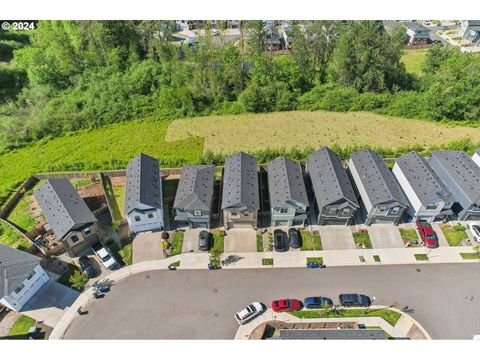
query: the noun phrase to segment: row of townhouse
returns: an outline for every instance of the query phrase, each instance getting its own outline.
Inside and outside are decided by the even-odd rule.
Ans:
[[[270,219],[270,226],[300,226],[308,224],[308,214],[312,209],[319,225],[348,225],[361,220],[367,225],[383,222],[397,224],[406,217],[408,221],[420,218],[433,221],[452,217],[461,220],[480,219],[480,148],[471,158],[464,151],[433,151],[429,160],[414,152],[398,157],[391,172],[380,155],[367,148],[353,153],[345,166],[337,155],[325,146],[311,154],[306,162],[305,175],[300,163],[284,157],[277,158],[266,165]],[[34,194],[56,238],[71,257],[76,256],[101,238],[101,229],[95,216],[67,179],[49,179]],[[257,162],[255,158],[242,151],[226,158],[224,167],[220,209],[223,226],[227,229],[239,227],[257,228],[261,201]],[[128,164],[127,172],[124,212],[132,233],[164,229],[164,212],[159,160],[141,153]],[[215,167],[210,165],[185,165],[182,170],[172,209],[175,224],[180,228],[210,228],[212,224],[212,215],[215,175]],[[310,181],[313,197],[310,203],[305,183],[306,179]]]

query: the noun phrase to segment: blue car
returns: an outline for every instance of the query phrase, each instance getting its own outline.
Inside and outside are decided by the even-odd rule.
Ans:
[[[308,297],[304,299],[304,304],[305,308],[312,309],[320,309],[333,306],[333,302],[330,298],[319,296],[315,297]]]

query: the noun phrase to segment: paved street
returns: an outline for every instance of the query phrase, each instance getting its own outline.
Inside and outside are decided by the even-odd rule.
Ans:
[[[480,334],[480,290],[478,283],[479,264],[406,265],[351,267],[338,267],[315,270],[303,269],[268,269],[220,271],[192,270],[158,271],[139,273],[119,282],[104,299],[97,300],[85,308],[90,313],[76,318],[67,330],[65,339],[109,339],[113,338],[152,339],[233,339],[237,328],[233,313],[252,301],[259,300],[270,306],[271,299],[282,297],[297,297],[301,299],[308,295],[326,295],[336,299],[340,292],[362,292],[377,298],[376,304],[390,305],[396,302],[413,310],[411,315],[420,322],[434,339],[471,339],[474,334]]]

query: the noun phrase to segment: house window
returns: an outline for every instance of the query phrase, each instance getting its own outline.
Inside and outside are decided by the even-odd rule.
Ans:
[[[243,216],[249,216],[249,212],[247,211],[246,210],[243,214],[245,215]]]
[[[33,271],[28,274],[27,279],[28,280],[30,280],[36,273],[34,269]]]
[[[350,214],[350,209],[348,208],[346,208],[342,210],[342,215],[346,216]]]
[[[328,214],[331,215],[336,215],[337,211],[337,209],[333,208],[332,208],[328,210]]]
[[[288,213],[288,209],[286,208],[280,208],[279,211],[281,214],[285,214]]]
[[[385,212],[386,211],[386,207],[380,207],[379,211],[381,212]]]
[[[396,215],[394,214],[398,214],[399,210],[399,207],[395,207],[391,209],[391,214]]]
[[[201,216],[202,214],[202,212],[198,210],[196,210],[193,212],[194,216]]]
[[[148,215],[147,215],[149,219],[151,219],[155,216],[154,215],[153,213],[148,213]]]
[[[25,286],[23,283],[19,285],[14,291],[16,294],[20,293]]]
[[[85,228],[84,231],[85,234],[88,235],[91,233],[91,229],[89,228]]]
[[[428,204],[427,206],[427,210],[433,210],[437,208],[437,204]]]
[[[240,214],[236,212],[232,212],[230,216],[231,219],[240,219]]]
[[[74,243],[78,241],[79,241],[79,239],[77,235],[73,235],[72,237],[71,235],[71,239],[72,243]]]
[[[140,216],[135,216],[135,221],[137,222],[141,221],[141,220]]]

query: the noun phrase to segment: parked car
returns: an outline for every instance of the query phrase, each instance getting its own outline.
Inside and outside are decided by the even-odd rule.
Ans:
[[[421,220],[417,219],[416,221],[416,225],[419,232],[421,238],[425,245],[429,248],[434,248],[438,246],[438,244],[435,233],[433,230],[432,226],[425,220]]]
[[[210,234],[208,231],[204,230],[201,230],[199,234],[198,249],[204,251],[208,251],[209,247],[209,244]]]
[[[280,300],[276,300],[272,301],[272,310],[276,312],[284,312],[300,310],[302,307],[302,302],[296,299],[278,299]]]
[[[288,250],[288,244],[286,240],[286,237],[285,232],[279,229],[275,229],[273,234],[274,238],[274,245],[275,251],[282,252],[284,252]]]
[[[247,306],[243,309],[235,314],[235,318],[240,325],[252,319],[257,316],[263,312],[264,308],[262,304],[258,302],[253,302],[253,303]]]
[[[119,265],[115,259],[110,252],[102,243],[98,242],[92,246],[92,249],[97,256],[98,256],[101,262],[106,268],[111,270],[115,268]]]
[[[476,222],[469,222],[468,224],[467,222],[467,227],[469,230],[474,239],[477,243],[480,243],[480,223]]]
[[[370,306],[372,302],[370,298],[368,296],[360,294],[342,294],[340,295],[339,296],[339,302],[341,306],[348,307],[356,306],[361,307],[366,307]]]
[[[304,299],[304,306],[308,309],[320,309],[333,306],[333,302],[330,298],[326,297],[318,296],[314,296],[316,297],[308,297]]]
[[[89,278],[93,278],[97,275],[97,271],[92,264],[90,260],[87,256],[83,255],[85,256],[81,256],[78,260],[80,270]]]
[[[298,232],[297,229],[293,228],[290,228],[288,231],[289,241],[290,247],[294,248],[295,249],[300,248],[301,244],[300,241],[300,237]]]

